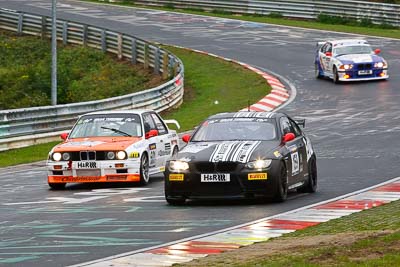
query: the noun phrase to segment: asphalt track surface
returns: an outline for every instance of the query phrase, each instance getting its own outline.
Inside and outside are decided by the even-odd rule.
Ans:
[[[367,37],[373,47],[382,49],[382,55],[388,60],[390,77],[389,81],[348,83],[337,85],[328,80],[316,80],[313,76],[313,61],[316,41],[328,39],[354,37],[355,35],[292,28],[238,21],[139,9],[123,8],[60,0],[57,18],[95,25],[130,34],[152,41],[183,46],[208,52],[247,63],[263,70],[279,74],[296,88],[296,99],[283,109],[286,113],[307,119],[306,131],[312,140],[318,157],[319,189],[316,194],[291,194],[289,200],[281,204],[233,201],[215,202],[195,202],[182,207],[172,207],[167,205],[163,197],[163,180],[161,176],[154,177],[151,184],[145,187],[132,187],[117,185],[71,185],[64,191],[48,191],[44,162],[0,170],[0,265],[11,266],[64,266],[81,263],[117,254],[159,245],[164,243],[229,227],[280,213],[365,188],[399,176],[400,168],[399,144],[400,124],[399,88],[400,80],[400,40]],[[40,14],[50,15],[51,1],[37,0],[0,0],[0,7]]]

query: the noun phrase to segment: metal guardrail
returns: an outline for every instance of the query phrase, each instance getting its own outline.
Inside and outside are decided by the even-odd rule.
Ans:
[[[153,68],[155,73],[167,78],[171,77],[169,81],[157,87],[143,91],[121,96],[101,100],[61,105],[7,110],[0,110],[0,151],[33,144],[40,138],[48,139],[60,131],[69,129],[80,115],[91,111],[121,109],[152,109],[159,112],[178,105],[182,102],[183,96],[184,68],[182,62],[176,57],[167,51],[138,38],[124,34],[110,31],[106,29],[66,21],[57,20],[57,39],[65,44],[77,44],[91,47],[115,54],[120,58],[128,58],[134,63],[142,63],[147,67]],[[51,36],[51,18],[28,14],[10,10],[0,9],[0,28],[26,34],[39,36],[46,38]]]
[[[350,17],[359,20],[367,18],[376,23],[385,23],[400,27],[400,5],[371,2],[346,0],[333,0],[329,1],[309,0],[276,0],[272,1],[244,0],[176,0],[134,0],[135,4],[147,6],[172,6],[176,8],[180,8],[201,9],[205,11],[225,11],[242,14],[251,14],[268,15],[274,12],[278,12],[285,17],[308,19],[316,19],[321,13],[333,16],[341,16]]]

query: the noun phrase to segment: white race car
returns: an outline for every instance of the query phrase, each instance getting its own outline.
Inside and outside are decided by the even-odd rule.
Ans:
[[[329,77],[336,83],[340,81],[352,81],[371,80],[386,79],[389,77],[388,72],[388,64],[382,57],[378,56],[380,49],[373,50],[367,41],[358,39],[345,39],[343,40],[338,40],[322,42],[317,42],[317,51],[315,57],[315,74],[316,78]]]
[[[48,175],[48,184],[53,189],[63,189],[67,183],[104,182],[137,182],[145,186],[149,181],[149,175],[164,171],[166,161],[179,150],[178,143],[178,136],[175,130],[170,130],[166,124],[173,123],[179,128],[179,124],[174,120],[163,120],[156,112],[147,110],[137,110],[133,111],[108,111],[89,113],[80,117],[69,134],[65,133],[60,136],[65,141],[56,146],[50,151],[47,163]]]

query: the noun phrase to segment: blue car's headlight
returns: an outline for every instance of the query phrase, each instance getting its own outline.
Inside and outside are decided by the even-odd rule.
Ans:
[[[374,64],[374,67],[377,68],[381,68],[385,67],[386,64],[383,62],[378,62]]]

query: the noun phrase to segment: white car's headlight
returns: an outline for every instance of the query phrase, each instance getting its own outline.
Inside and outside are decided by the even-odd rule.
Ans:
[[[107,152],[106,156],[108,160],[114,160],[116,155],[115,156],[115,152],[109,151],[111,152]]]
[[[267,159],[269,160],[263,160],[259,159],[261,160],[257,160],[246,163],[245,167],[251,169],[263,169],[267,168],[271,165],[272,161],[273,160]]]
[[[52,154],[52,159],[55,161],[60,161],[62,158],[62,154],[58,152],[56,152]]]
[[[118,160],[122,160],[127,158],[127,155],[125,151],[119,151],[116,153],[116,157]]]
[[[62,159],[65,161],[69,161],[71,158],[71,154],[66,152],[67,153],[63,153],[62,155]]]
[[[386,65],[385,64],[384,62],[378,62],[374,64],[374,67],[377,68],[382,68]]]
[[[188,162],[176,160],[171,160],[173,161],[170,161],[168,166],[170,171],[177,172],[184,171],[189,169],[189,165]]]

